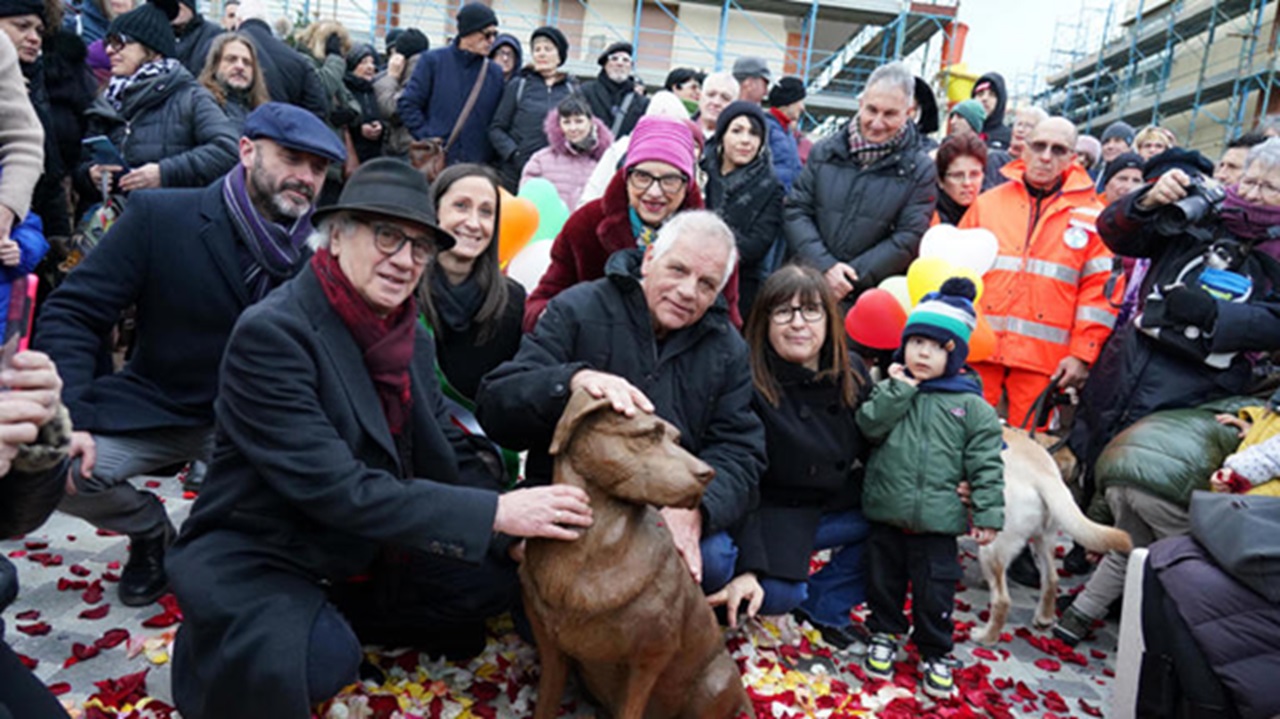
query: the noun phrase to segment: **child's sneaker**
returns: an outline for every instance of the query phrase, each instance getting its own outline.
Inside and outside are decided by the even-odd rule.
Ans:
[[[898,648],[898,640],[891,634],[877,633],[872,636],[864,663],[864,667],[868,675],[875,678],[888,680],[893,678],[893,666],[897,656]]]
[[[935,657],[922,660],[920,667],[923,687],[926,694],[936,699],[946,699],[957,695],[952,674],[954,661],[943,657]]]

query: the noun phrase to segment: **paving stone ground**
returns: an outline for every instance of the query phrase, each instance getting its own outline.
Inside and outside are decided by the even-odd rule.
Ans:
[[[0,541],[0,552],[11,557],[19,569],[23,589],[17,601],[3,614],[7,640],[17,652],[39,661],[34,673],[48,685],[70,685],[62,700],[77,711],[95,690],[94,682],[148,669],[147,687],[154,697],[170,702],[170,666],[153,646],[130,657],[128,643],[105,650],[90,658],[64,667],[76,644],[90,645],[111,629],[121,628],[129,631],[133,645],[162,636],[166,629],[143,627],[143,621],[163,612],[159,604],[141,608],[127,608],[117,602],[114,583],[103,576],[117,573],[126,558],[126,538],[99,536],[90,525],[67,515],[55,514],[45,526],[25,538]],[[1078,699],[1110,713],[1112,679],[1103,670],[1114,671],[1117,627],[1113,621],[1098,631],[1097,639],[1079,649],[1089,659],[1086,667],[1063,663],[1059,671],[1050,673],[1035,665],[1035,661],[1048,656],[1021,638],[997,646],[1010,652],[1009,658],[986,662],[992,666],[991,677],[1023,682],[1034,692],[1053,690],[1064,698],[1072,714],[1083,716]],[[977,615],[988,606],[988,593],[975,561],[966,555],[964,588],[958,595],[957,620],[982,624]],[[180,485],[174,477],[137,479],[164,498],[176,524],[188,515],[191,502],[182,498]],[[1030,626],[1039,592],[1011,584],[1013,604],[1006,632]],[[104,598],[98,605],[87,604],[81,591],[59,589],[59,580],[76,581],[103,580]],[[965,642],[956,646],[956,656],[967,663],[974,661],[975,642]],[[30,554],[60,554],[61,564],[46,567],[30,559]],[[51,630],[43,636],[29,636],[18,629],[39,622],[50,624]],[[110,608],[102,619],[82,619],[79,613],[104,603]],[[970,540],[961,540],[962,555],[976,554],[976,547]],[[1063,578],[1063,592],[1083,582],[1083,578]],[[1017,716],[1044,716],[1044,707],[1025,715],[1015,702],[1013,709]],[[39,619],[20,620],[16,617],[32,610],[39,611]],[[72,567],[88,570],[87,576],[77,576]],[[1103,656],[1098,659],[1091,650],[1099,650]]]

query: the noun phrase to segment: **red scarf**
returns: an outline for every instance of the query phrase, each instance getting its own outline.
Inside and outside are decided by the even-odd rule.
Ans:
[[[399,435],[404,428],[412,402],[409,367],[413,353],[417,311],[412,295],[386,318],[381,318],[360,295],[327,249],[321,249],[314,254],[311,265],[330,304],[342,320],[362,352],[364,361],[375,387],[387,422],[393,435]]]

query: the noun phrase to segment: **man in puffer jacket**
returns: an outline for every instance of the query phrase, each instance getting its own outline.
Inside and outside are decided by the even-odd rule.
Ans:
[[[936,167],[923,148],[913,122],[915,78],[901,63],[890,63],[873,72],[862,95],[859,113],[846,132],[837,133],[816,144],[787,201],[784,227],[791,254],[822,271],[838,299],[877,285],[885,278],[903,273],[916,255],[921,238],[933,214],[937,192]]]

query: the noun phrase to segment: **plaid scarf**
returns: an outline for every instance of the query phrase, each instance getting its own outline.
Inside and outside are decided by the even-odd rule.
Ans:
[[[250,200],[246,187],[246,168],[238,165],[223,178],[223,197],[234,226],[248,252],[240,254],[240,268],[252,302],[258,302],[272,289],[290,277],[301,255],[303,244],[312,231],[311,208],[288,228],[264,219]]]
[[[159,58],[141,65],[132,75],[124,77],[112,77],[103,96],[117,112],[121,111],[125,100],[125,93],[140,82],[172,72],[182,65],[176,58]]]
[[[873,143],[864,138],[860,130],[860,119],[856,116],[849,125],[849,143],[851,156],[863,167],[867,167],[878,161],[887,157],[896,151],[903,143],[907,135],[911,122],[905,122],[894,137],[882,143]]]

